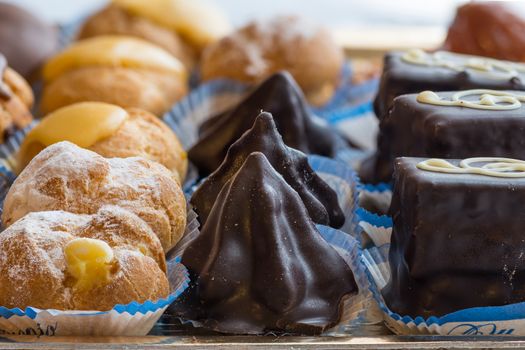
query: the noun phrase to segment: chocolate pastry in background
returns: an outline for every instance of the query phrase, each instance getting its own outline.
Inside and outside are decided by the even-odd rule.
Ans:
[[[38,78],[38,72],[44,61],[52,55],[59,47],[57,28],[46,23],[29,12],[20,7],[4,2],[0,2],[0,50],[6,57],[11,67],[26,79],[31,80]]]
[[[509,178],[465,173],[457,174],[436,172],[419,169],[422,158],[397,158],[395,166],[393,196],[390,212],[394,224],[389,258],[392,274],[390,281],[382,292],[390,309],[403,316],[421,317],[440,316],[462,309],[481,306],[496,306],[525,301],[525,261],[522,254],[525,249],[523,211],[525,196],[525,178]],[[450,166],[440,159],[429,164],[439,167]],[[454,166],[458,166],[460,160],[446,160]],[[491,159],[502,167],[502,159]],[[478,166],[473,161],[470,166]]]
[[[190,201],[198,215],[201,225],[205,223],[219,193],[228,180],[234,176],[247,158],[253,152],[262,152],[274,168],[284,179],[300,196],[310,216],[315,223],[332,226],[337,228],[343,226],[345,219],[344,214],[339,206],[337,195],[310,167],[306,155],[301,152],[286,146],[277,130],[271,114],[262,112],[256,119],[253,127],[249,130],[229,148],[227,155],[220,167],[202,182]]]
[[[323,120],[313,115],[309,109],[301,91],[289,73],[281,72],[273,75],[262,83],[235,107],[206,121],[201,127],[200,139],[188,152],[189,159],[198,167],[200,174],[204,176],[209,174],[219,167],[227,153],[228,148],[247,130],[251,128],[256,118],[262,110],[272,114],[278,130],[287,146],[294,148],[308,154],[316,154],[329,157],[333,157],[337,151],[347,145],[343,138]]]
[[[491,103],[506,94],[524,96],[525,92],[517,91],[497,92],[499,96],[494,96],[495,91],[478,89],[455,92],[441,92],[435,93],[428,91],[418,94],[404,95],[396,98],[390,111],[379,123],[378,147],[375,154],[361,164],[359,175],[365,183],[390,182],[395,159],[402,156],[415,157],[463,158],[487,155],[525,159],[525,144],[522,139],[525,128],[525,105],[518,102],[515,109],[510,109],[499,101],[492,105],[484,105],[480,103]],[[462,106],[440,105],[452,100],[454,95],[460,96],[459,100],[479,103],[478,108],[468,108],[464,102]],[[430,97],[431,102],[423,102],[424,97]]]
[[[472,57],[441,51],[430,53],[415,49],[403,52],[391,52],[385,55],[383,71],[380,81],[378,93],[374,101],[374,111],[379,119],[385,117],[395,97],[406,94],[417,93],[425,90],[440,91],[453,91],[479,88],[501,90],[525,90],[525,65],[520,63],[505,62],[481,57]]]
[[[525,19],[519,15],[507,4],[501,2],[491,1],[471,1],[457,9],[456,15],[448,31],[447,37],[443,45],[443,49],[455,52],[467,54],[484,56],[513,61],[525,61],[525,39],[523,35],[525,31]]]
[[[17,73],[8,67],[6,59],[0,52],[0,143],[2,143],[9,137],[17,131],[24,128],[31,122],[33,118],[30,110],[32,107],[34,99],[32,89],[25,80]]]
[[[312,222],[300,197],[273,168],[262,153],[254,152],[246,160],[240,169],[223,187],[200,233],[183,253],[182,262],[189,270],[193,283],[181,298],[188,308],[195,307],[181,316],[201,321],[208,327],[218,331],[241,334],[259,334],[271,331],[316,334],[339,322],[342,298],[358,292],[352,271],[339,254],[325,241]]]

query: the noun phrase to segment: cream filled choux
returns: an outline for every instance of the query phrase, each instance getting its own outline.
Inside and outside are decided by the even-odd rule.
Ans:
[[[139,156],[159,162],[175,174],[179,181],[183,182],[187,168],[187,156],[177,137],[167,125],[151,113],[135,108],[124,109],[115,105],[99,102],[82,102],[60,108],[47,116],[27,134],[21,145],[18,155],[18,168],[20,172],[29,162],[35,156],[47,146],[62,141],[69,141],[83,148],[90,149],[107,158],[116,157],[124,158],[135,156]]]
[[[132,212],[146,222],[159,239],[164,250],[168,250],[178,242],[184,231],[186,223],[186,201],[181,187],[171,172],[160,164],[140,157],[120,158],[104,158],[96,153],[79,147],[69,142],[65,141],[53,144],[35,156],[13,183],[5,199],[2,221],[6,228],[28,213],[52,210],[65,210],[78,214],[93,214],[106,205],[116,205]]]
[[[76,42],[49,60],[43,68],[44,87],[41,104],[41,111],[46,114],[64,106],[78,102],[93,101],[112,103],[125,108],[141,108],[159,116],[166,112],[172,105],[187,92],[187,72],[181,62],[163,49],[140,39],[124,36],[102,36]]]
[[[22,129],[30,123],[33,118],[30,110],[32,107],[34,99],[32,91],[28,83],[17,73],[8,67],[8,63],[3,55],[0,52],[0,143],[4,141],[17,130]]]
[[[112,34],[136,36],[161,46],[190,67],[198,56],[204,47],[218,40],[230,31],[230,26],[224,14],[212,4],[202,0],[113,0],[109,5],[89,18],[83,25],[78,35],[81,39],[95,36]]]
[[[117,304],[125,304],[135,301],[140,303],[149,300],[153,301],[169,296],[169,285],[165,272],[165,262],[160,243],[149,227],[135,215],[117,207],[107,206],[92,215],[82,215],[59,211],[48,211],[28,214],[3,231],[0,237],[0,303],[3,307],[24,309],[29,306],[42,309],[75,310],[110,310]],[[154,257],[148,256],[139,246],[145,243],[150,249],[155,250]],[[129,223],[137,232],[131,234]],[[144,242],[144,236],[150,237]]]
[[[281,16],[270,20],[252,22],[213,44],[209,45],[203,53],[200,71],[203,81],[218,78],[226,78],[249,83],[258,83],[275,73],[282,70],[289,71],[302,89],[311,104],[321,105],[329,101],[337,89],[344,60],[343,50],[335,42],[328,30],[298,17],[288,16]]]

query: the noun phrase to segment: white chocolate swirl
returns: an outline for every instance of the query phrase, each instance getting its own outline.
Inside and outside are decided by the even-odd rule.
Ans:
[[[449,106],[464,107],[473,109],[494,110],[498,110],[502,111],[507,110],[513,110],[521,108],[521,102],[525,102],[525,95],[519,95],[505,91],[482,89],[469,90],[459,91],[453,94],[450,100],[442,98],[432,91],[424,91],[418,94],[417,101],[421,103],[443,106]],[[464,97],[480,95],[477,100],[465,100]]]
[[[462,160],[458,167],[445,160],[436,158],[428,159],[417,164],[417,168],[427,171],[457,174],[475,174],[495,177],[510,178],[525,178],[525,161],[510,158],[492,157],[475,157]],[[471,165],[475,163],[485,163],[480,166]]]
[[[459,54],[443,51],[438,51],[431,54],[419,49],[408,50],[401,58],[403,61],[410,64],[433,67],[440,67],[449,69],[460,72],[470,70],[476,71],[477,73],[482,74],[488,78],[495,79],[510,79],[525,73],[525,64],[507,61],[498,60],[484,57]]]

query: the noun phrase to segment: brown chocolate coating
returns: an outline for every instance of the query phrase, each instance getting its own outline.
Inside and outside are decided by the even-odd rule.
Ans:
[[[44,22],[27,11],[17,6],[8,3],[0,2],[0,50],[5,55],[10,66],[16,71],[27,79],[30,79],[38,70],[45,60],[53,54],[58,48],[58,34],[56,28]]]
[[[525,31],[525,19],[521,17],[501,2],[488,1],[490,2],[472,1],[458,8],[456,15],[449,29],[446,40],[443,46],[445,50],[461,53],[484,56],[513,61],[525,61],[525,38],[523,34]]]
[[[390,309],[402,315],[419,316],[439,316],[462,309],[480,306],[496,306],[525,301],[525,261],[522,254],[525,250],[523,210],[525,199],[525,178],[505,178],[468,174],[447,174],[420,170],[415,166],[424,158],[398,158],[395,163],[394,188],[390,214],[394,222],[389,259],[392,274],[390,281],[382,292]],[[453,164],[458,165],[459,160],[451,160]]]
[[[9,89],[3,80],[4,73],[7,68],[7,61],[5,57],[1,53],[0,55],[0,98],[5,99],[10,99],[12,95]]]
[[[341,147],[345,147],[346,143],[339,134],[322,120],[311,113],[308,107],[303,94],[289,73],[281,72],[273,75],[262,83],[235,107],[227,112],[211,118],[202,125],[200,139],[188,152],[189,159],[196,165],[202,175],[208,175],[220,166],[227,152],[228,148],[247,130],[251,128],[256,118],[262,110],[272,113],[275,123],[286,145],[308,154],[317,154],[332,157]]]
[[[495,156],[525,159],[525,144],[522,139],[525,131],[525,104],[515,110],[507,110],[493,111],[451,106],[443,106],[421,103],[417,101],[417,94],[398,96],[394,101],[393,106],[389,112],[380,122],[377,151],[372,157],[364,161],[359,171],[360,178],[367,183],[390,182],[395,158],[404,156],[415,157],[462,158],[481,156]],[[439,96],[450,99],[454,92],[437,92]],[[512,91],[521,96],[524,92]]]
[[[205,223],[219,193],[227,181],[233,177],[243,164],[247,157],[253,152],[262,152],[274,168],[293,189],[297,191],[307,209],[310,216],[315,223],[332,226],[338,228],[344,224],[345,217],[338,203],[337,194],[313,171],[308,162],[307,156],[301,152],[286,146],[276,128],[272,115],[268,113],[261,113],[256,119],[254,125],[230,147],[222,164],[208,177],[200,185],[191,198],[191,203],[199,216],[201,224]]]
[[[338,253],[322,237],[311,220],[300,197],[273,168],[262,153],[254,152],[246,160],[240,169],[223,187],[199,235],[183,253],[182,262],[189,270],[194,282],[181,299],[189,303],[193,302],[197,309],[192,317],[187,314],[183,316],[203,321],[206,326],[218,331],[243,334],[257,334],[272,331],[281,332],[318,333],[337,322],[340,317],[340,307],[344,296],[357,293],[357,287],[351,270]]]

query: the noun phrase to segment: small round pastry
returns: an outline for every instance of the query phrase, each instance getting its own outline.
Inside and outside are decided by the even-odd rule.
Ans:
[[[0,144],[15,131],[26,127],[33,119],[30,109],[32,108],[34,97],[31,89],[27,82],[17,73],[7,66],[7,62],[4,56],[0,53]]]
[[[509,7],[501,2],[489,1],[479,2],[470,2],[458,8],[455,18],[449,28],[445,43],[444,42],[443,49],[449,51],[466,54],[490,57],[506,60],[515,61],[525,61],[525,53],[523,49],[525,42],[523,35],[525,28],[525,19],[519,15]]]
[[[120,229],[120,216],[124,215],[123,222],[128,223],[129,215],[123,210],[113,212],[113,207],[104,210],[112,212],[108,225],[101,225],[108,219],[108,214],[79,215],[61,211],[30,213],[6,229],[0,236],[0,305],[10,308],[25,308],[30,306],[42,309],[77,310],[110,310],[117,304],[126,304],[133,301],[142,302],[167,297],[169,293],[169,284],[165,273],[155,260],[143,254],[141,249],[130,244],[121,244]],[[143,223],[135,227],[147,235],[153,235],[148,226]],[[88,236],[115,237],[110,242]],[[79,237],[78,232],[83,232],[85,236]],[[135,217],[132,221],[143,221]]]
[[[124,109],[115,105],[99,102],[82,102],[63,107],[48,115],[28,133],[21,146],[18,155],[18,166],[20,171],[41,151],[51,144],[62,141],[69,141],[83,148],[87,148],[107,158],[118,157],[122,158],[138,156],[158,162],[173,172],[181,183],[184,179],[188,163],[186,153],[183,149],[177,137],[169,127],[157,117],[148,112],[136,108]]]
[[[210,3],[200,0],[114,0],[108,6],[88,19],[80,30],[79,39],[102,35],[115,34],[136,36],[156,44],[164,48],[182,61],[189,67],[204,47],[216,41],[230,31],[230,25],[221,11]]]
[[[258,83],[272,74],[285,69],[291,73],[300,86],[310,102],[315,105],[321,105],[327,102],[333,95],[337,87],[344,60],[343,51],[334,41],[328,30],[317,26],[298,17],[281,16],[269,21],[253,22],[229,35],[208,47],[203,54],[200,71],[203,81],[218,78],[227,78],[248,83]]]
[[[39,69],[45,61],[58,50],[59,44],[57,28],[46,23],[27,11],[15,5],[4,2],[0,2],[0,49],[10,63],[11,67],[26,79],[31,80],[37,78]]]
[[[143,40],[131,37],[119,36],[100,36],[75,43],[48,61],[43,69],[44,87],[40,108],[43,114],[47,114],[61,107],[78,102],[93,101],[112,103],[125,108],[135,107],[146,110],[158,116],[163,114],[179,99],[187,92],[187,72],[181,62],[166,51]]]
[[[105,158],[92,151],[83,149],[67,141],[63,141],[51,145],[38,154],[19,175],[11,187],[5,199],[2,221],[6,228],[28,213],[33,212],[53,210],[64,210],[79,214],[94,214],[104,205],[117,205],[134,213],[148,224],[159,239],[166,252],[179,241],[185,229],[186,221],[186,201],[180,185],[174,178],[172,173],[163,166],[155,162],[138,157],[124,158]]]

